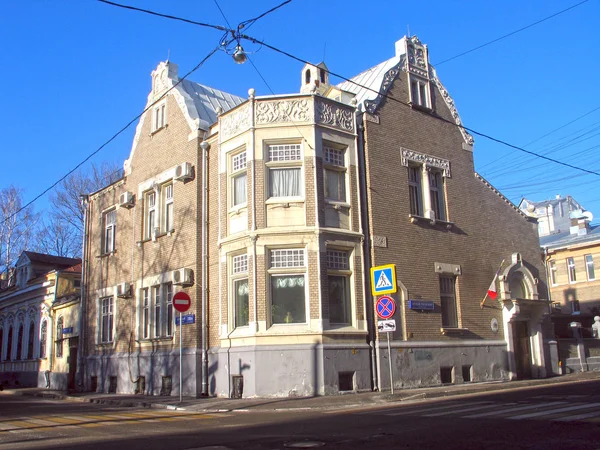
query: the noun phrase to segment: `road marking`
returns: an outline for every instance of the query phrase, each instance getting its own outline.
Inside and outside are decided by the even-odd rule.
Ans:
[[[551,419],[554,421],[566,422],[577,421],[581,420],[595,417],[600,416],[600,411],[596,411],[589,413],[585,413],[572,416],[562,417],[564,418]]]
[[[504,409],[500,409],[496,411],[489,412],[470,415],[465,416],[465,418],[477,418],[493,416],[501,415],[514,412],[530,409],[557,405],[561,404],[565,404],[566,402],[557,401],[559,402],[554,402],[534,404],[530,404],[512,408]]]
[[[531,418],[559,413],[563,412],[572,411],[579,409],[591,408],[596,406],[600,406],[600,403],[589,403],[591,404],[578,405],[567,407],[542,411],[534,413],[526,414],[510,417],[508,419],[515,420],[526,419]]]
[[[420,415],[424,413],[434,412],[438,412],[445,409],[449,409],[464,406],[471,406],[494,403],[487,401],[482,401],[478,402],[473,402],[459,403],[447,404],[443,406],[439,406],[424,408],[406,410],[401,412],[383,414],[389,416],[396,416],[407,415],[411,414]],[[457,411],[455,409],[451,411],[453,412]]]
[[[484,405],[475,406],[468,408],[465,409],[461,408],[461,409],[457,411],[455,410],[440,412],[432,414],[427,414],[423,416],[427,417],[434,417],[453,414],[455,413],[459,413],[461,414],[467,412],[479,410],[484,409],[488,409],[494,407],[498,406],[497,405],[490,402],[490,404]]]

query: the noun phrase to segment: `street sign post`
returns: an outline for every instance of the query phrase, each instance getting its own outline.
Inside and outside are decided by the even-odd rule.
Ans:
[[[175,310],[179,311],[179,321],[182,325],[182,313],[187,312],[191,305],[191,297],[186,293],[181,291],[174,294],[172,304]],[[183,388],[182,383],[183,378],[182,375],[182,326],[180,325],[179,333],[180,337],[180,383],[179,387],[180,391],[180,404],[182,401],[182,392]]]
[[[387,320],[394,316],[396,308],[394,300],[388,296],[381,296],[376,303],[376,310],[377,314],[382,320],[378,321],[378,330],[386,334],[387,335],[388,357],[390,377],[391,393],[394,394],[392,365],[391,358],[390,337],[390,332],[395,331],[396,327],[395,320]]]

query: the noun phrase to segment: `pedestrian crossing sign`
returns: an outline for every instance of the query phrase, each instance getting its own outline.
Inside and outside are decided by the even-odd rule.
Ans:
[[[395,264],[390,264],[381,266],[373,267],[371,269],[371,280],[372,292],[374,296],[393,293],[397,292]]]

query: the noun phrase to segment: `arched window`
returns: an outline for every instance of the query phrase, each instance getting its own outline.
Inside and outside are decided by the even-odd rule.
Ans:
[[[12,359],[12,350],[13,332],[13,328],[11,325],[9,328],[7,339],[7,355],[6,360],[11,361]]]
[[[310,69],[307,69],[305,73],[305,84],[309,84],[311,80],[311,74]]]
[[[3,341],[4,331],[2,327],[0,327],[0,361],[2,360],[3,348]]]
[[[24,328],[22,323],[19,325],[17,342],[16,359],[21,361],[22,357],[22,350],[23,340]]]
[[[323,84],[324,83],[326,82],[326,78],[325,71],[323,68],[319,68],[320,80]]]
[[[41,327],[40,340],[40,358],[44,358],[46,357],[46,353],[47,329],[47,322],[45,319],[42,323]]]
[[[63,319],[64,318],[60,317],[57,321],[56,330],[56,357],[60,359],[63,355]]]
[[[32,320],[30,323],[28,337],[28,342],[27,359],[33,359],[34,346],[35,326],[35,322]]]

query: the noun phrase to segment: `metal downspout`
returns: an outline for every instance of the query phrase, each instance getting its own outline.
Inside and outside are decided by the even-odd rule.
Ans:
[[[374,310],[373,299],[371,295],[370,276],[371,259],[370,246],[371,238],[370,231],[369,208],[367,192],[366,159],[364,146],[365,142],[363,121],[364,113],[359,114],[357,111],[356,118],[357,130],[358,134],[357,141],[357,146],[358,158],[357,163],[359,178],[359,195],[361,206],[361,219],[364,236],[363,247],[364,266],[363,267],[363,279],[365,300],[368,337],[370,350],[371,366],[372,390],[378,390],[378,380],[377,373],[375,332],[374,323]]]
[[[202,243],[202,267],[201,271],[202,295],[202,318],[201,322],[202,352],[202,366],[201,370],[202,374],[202,396],[208,396],[208,363],[207,318],[208,314],[207,309],[207,217],[207,156],[210,145],[206,140],[200,143],[202,151],[202,207],[201,211],[202,219],[202,231],[201,235]]]
[[[88,214],[89,196],[86,194],[79,196],[84,209],[83,220],[82,247],[81,270],[80,297],[80,318],[79,329],[78,354],[77,371],[78,369],[77,384],[81,387],[84,383],[84,359],[83,355],[85,347],[84,344],[86,325],[86,300],[85,296],[86,290],[86,279],[85,272],[87,268],[87,249],[88,227]]]

